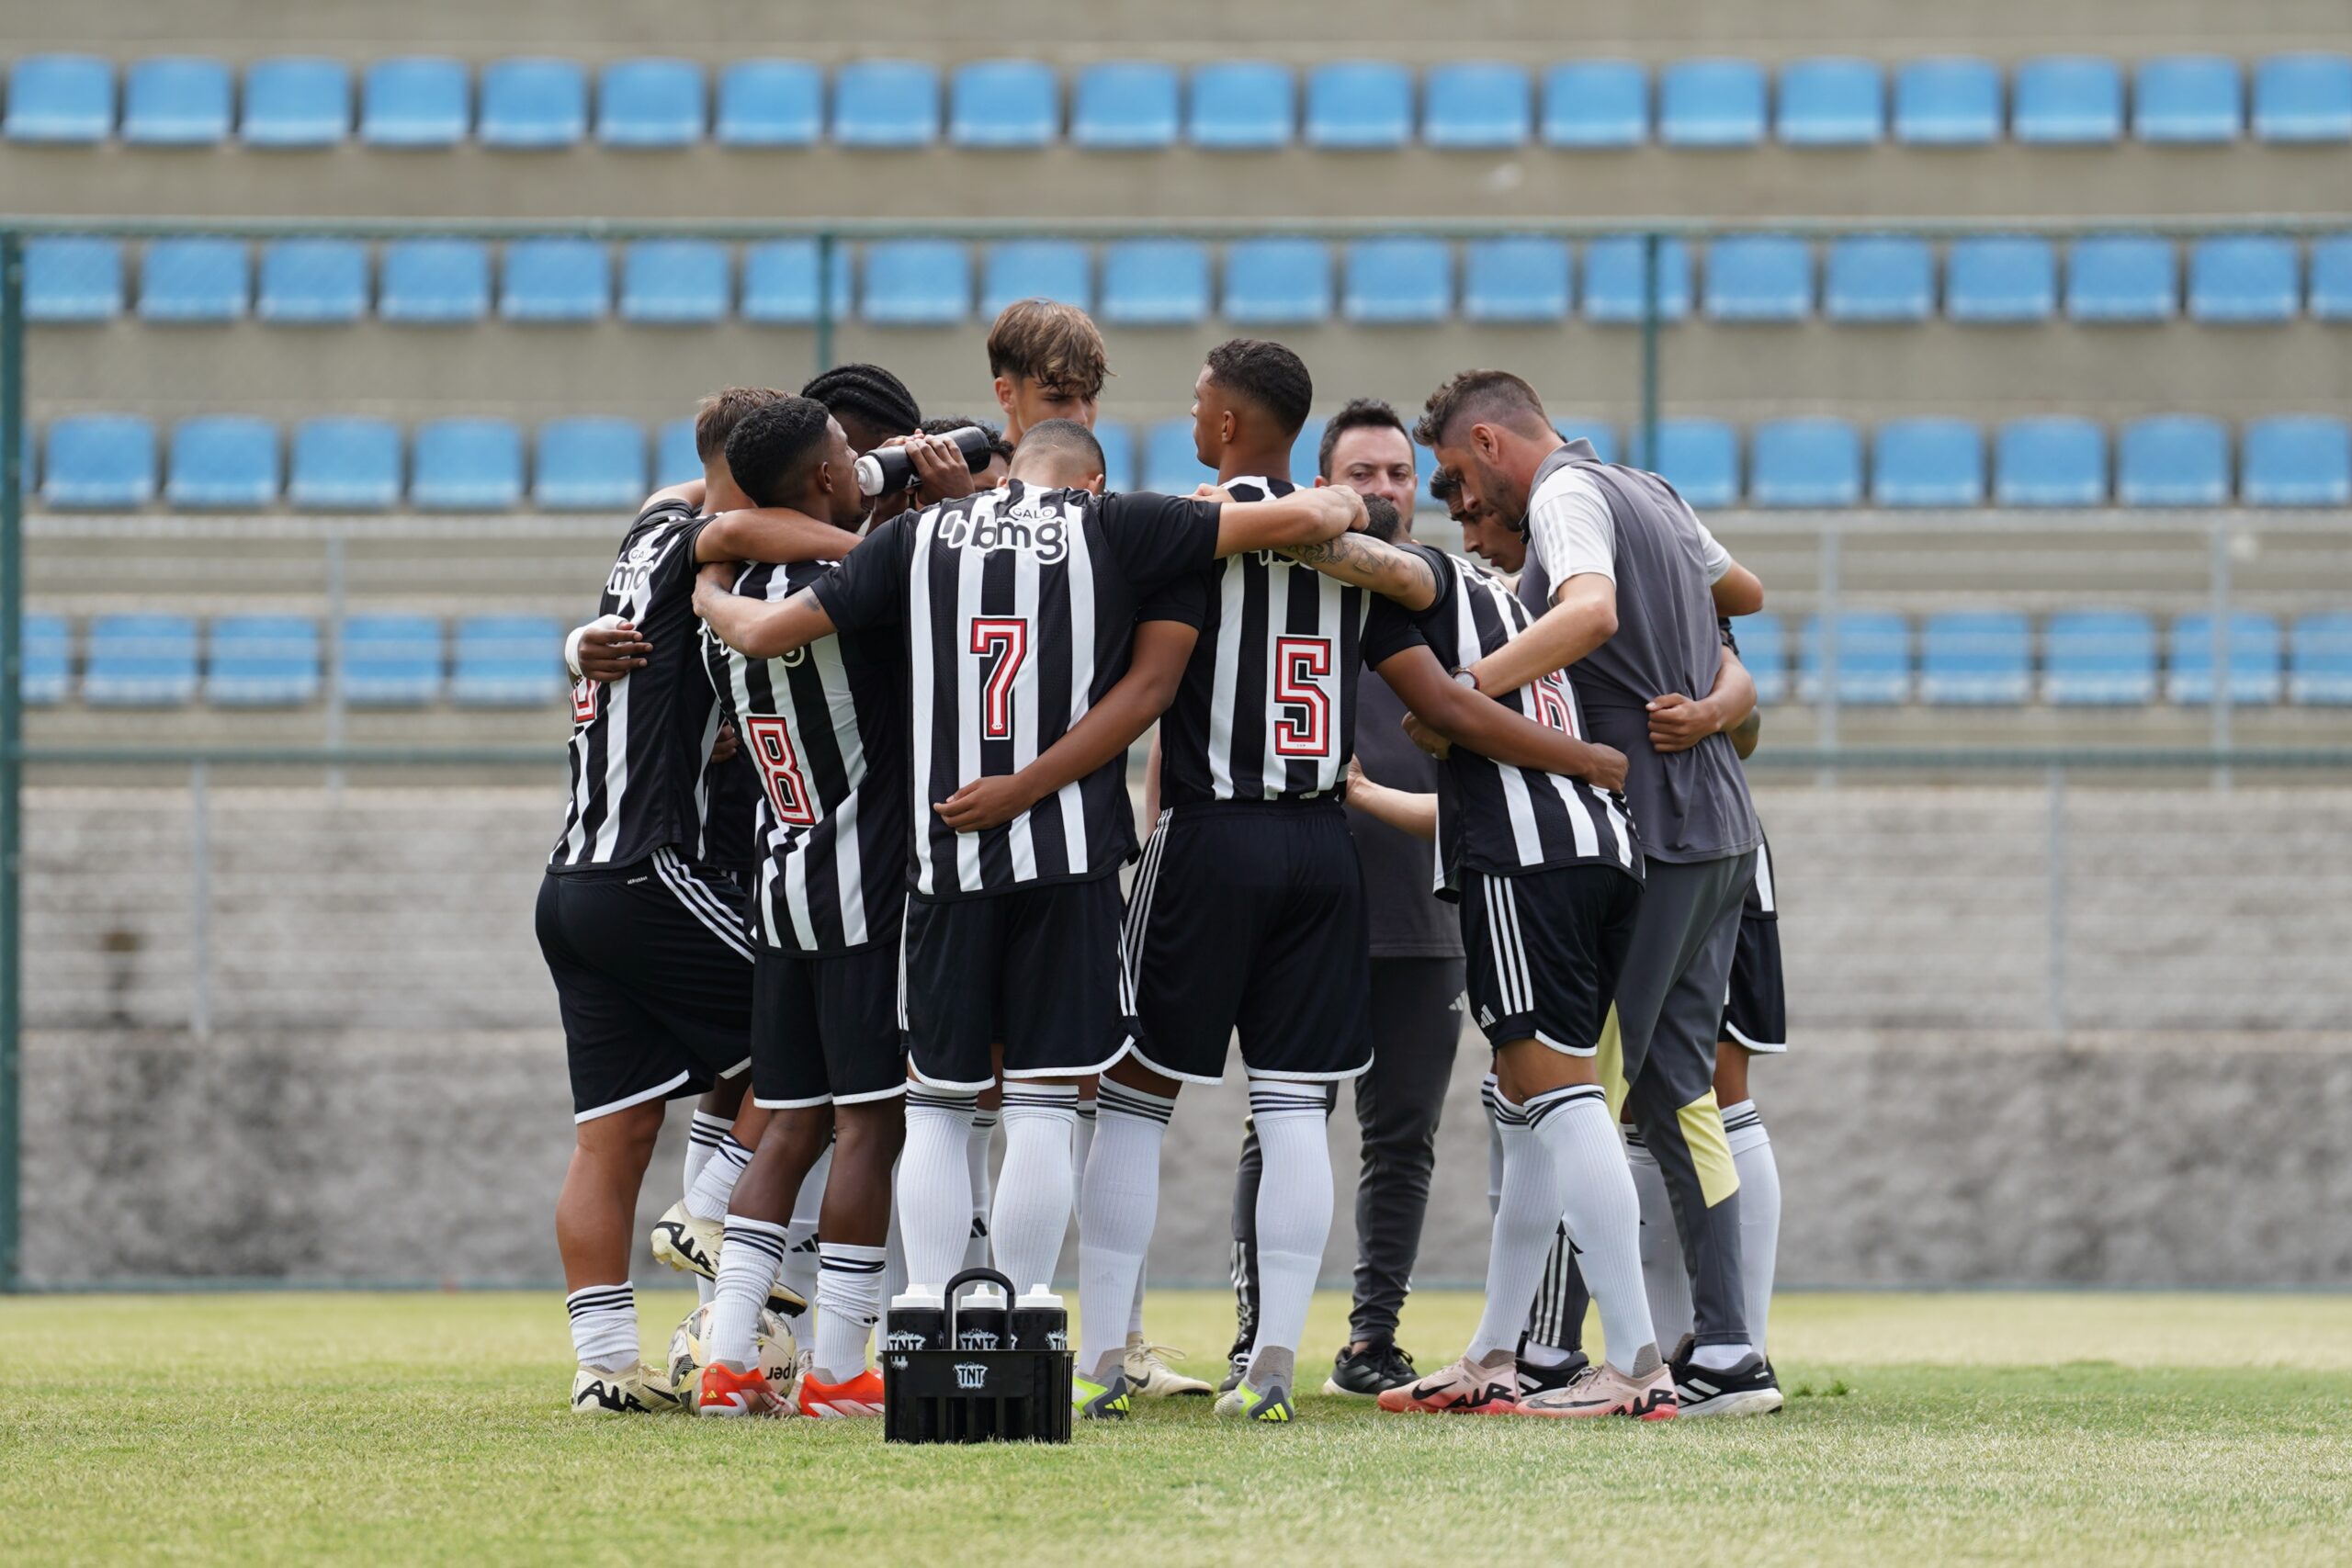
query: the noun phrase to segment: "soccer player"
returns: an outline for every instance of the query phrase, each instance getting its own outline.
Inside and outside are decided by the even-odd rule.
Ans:
[[[704,772],[719,724],[719,709],[691,636],[691,592],[697,561],[840,552],[853,536],[795,513],[707,508],[746,500],[718,463],[724,434],[758,398],[715,399],[696,423],[706,477],[650,495],[628,533],[605,583],[599,612],[640,630],[648,650],[626,681],[575,686],[567,816],[537,897],[536,928],[562,1009],[577,1136],[556,1215],[577,1360],[571,1408],[587,1413],[640,1411],[672,1403],[661,1376],[641,1366],[633,1289],[628,1281],[629,1223],[667,1098],[701,1092],[746,1063],[752,954],[740,896],[729,879],[710,877],[700,862]]]
[[[1760,608],[1762,587],[1725,552],[1671,487],[1654,474],[1598,461],[1589,444],[1561,439],[1528,382],[1505,371],[1476,370],[1455,376],[1430,397],[1416,435],[1461,477],[1464,500],[1500,517],[1521,519],[1530,542],[1519,594],[1537,619],[1527,634],[1480,659],[1470,672],[1482,690],[1510,691],[1566,668],[1597,738],[1629,756],[1628,791],[1648,867],[1647,886],[1617,995],[1621,1045],[1633,1119],[1666,1179],[1693,1290],[1695,1327],[1690,1357],[1674,1364],[1680,1405],[1687,1415],[1751,1414],[1779,1408],[1781,1395],[1745,1323],[1737,1178],[1713,1088],[1714,1042],[1738,920],[1761,836],[1736,753],[1719,733],[1682,751],[1660,751],[1649,739],[1649,712],[1662,693],[1713,692],[1724,660],[1716,617]]]
[[[1000,312],[988,335],[987,350],[995,395],[1004,416],[1004,437],[1017,447],[1026,430],[1050,420],[1070,420],[1092,429],[1102,389],[1108,374],[1105,348],[1098,329],[1084,310],[1068,304],[1034,298],[1012,302]]]

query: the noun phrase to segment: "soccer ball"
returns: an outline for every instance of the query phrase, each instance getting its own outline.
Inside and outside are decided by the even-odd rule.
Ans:
[[[715,1304],[699,1304],[679,1324],[671,1339],[666,1369],[673,1391],[686,1409],[697,1408],[700,1375],[710,1359],[708,1348],[715,1315]],[[790,1330],[777,1314],[763,1309],[753,1335],[761,1369],[772,1392],[787,1404],[797,1368],[797,1346]]]

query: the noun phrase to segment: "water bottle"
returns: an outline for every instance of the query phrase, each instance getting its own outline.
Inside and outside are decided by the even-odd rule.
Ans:
[[[912,459],[903,446],[878,447],[856,458],[853,471],[861,494],[870,498],[904,489],[913,477]],[[988,468],[992,454],[989,434],[974,425],[945,432],[944,438],[956,444],[962,451],[970,472],[979,473]]]
[[[1040,1284],[1017,1296],[1010,1319],[1012,1348],[1027,1351],[1062,1351],[1068,1349],[1068,1316],[1063,1298]]]
[[[956,1350],[997,1350],[1008,1348],[1009,1337],[1008,1309],[1005,1292],[992,1285],[982,1284],[958,1303],[955,1322]]]
[[[882,1348],[885,1353],[948,1349],[944,1299],[939,1290],[916,1287],[893,1298],[886,1316]]]

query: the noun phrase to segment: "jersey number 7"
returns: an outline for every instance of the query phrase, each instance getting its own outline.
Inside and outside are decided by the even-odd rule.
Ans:
[[[1004,740],[1012,739],[1012,694],[1016,677],[1028,651],[1029,622],[1023,618],[981,618],[972,621],[969,652],[981,658],[983,673],[982,735],[985,739]]]
[[[786,721],[779,716],[752,716],[743,721],[753,761],[758,767],[778,821],[788,826],[813,826],[817,820],[816,806],[793,748]]]

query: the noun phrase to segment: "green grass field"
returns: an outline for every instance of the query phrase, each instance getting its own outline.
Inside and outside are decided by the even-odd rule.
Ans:
[[[1154,1405],[1123,1427],[1084,1427],[1069,1448],[886,1449],[874,1424],[577,1420],[563,1410],[570,1366],[560,1301],[542,1294],[43,1298],[0,1301],[0,1562],[203,1560],[846,1562],[948,1563],[1535,1561],[1608,1551],[1623,1562],[2345,1562],[2352,1543],[2352,1296],[1792,1295],[1775,1309],[1775,1359],[1793,1397],[1780,1418],[1647,1425],[1397,1416],[1317,1396],[1289,1427],[1237,1427],[1213,1421],[1204,1402]],[[1155,1332],[1213,1360],[1231,1325],[1221,1293],[1159,1292],[1148,1312]],[[1474,1296],[1415,1296],[1404,1337],[1430,1363],[1456,1350],[1476,1315]],[[665,1337],[689,1298],[667,1292],[642,1298],[649,1337]],[[1308,1342],[1337,1342],[1345,1303],[1323,1298]]]

